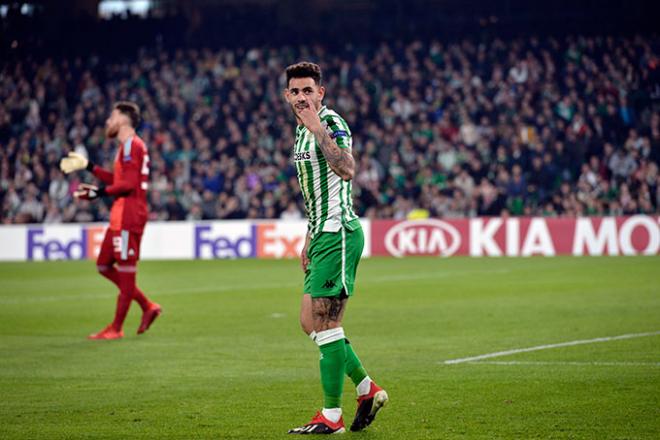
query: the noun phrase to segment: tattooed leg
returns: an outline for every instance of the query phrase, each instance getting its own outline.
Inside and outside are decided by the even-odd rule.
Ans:
[[[314,329],[317,333],[318,332],[334,328],[340,327],[347,301],[347,298],[334,297],[321,297],[319,298],[312,298],[312,314]]]

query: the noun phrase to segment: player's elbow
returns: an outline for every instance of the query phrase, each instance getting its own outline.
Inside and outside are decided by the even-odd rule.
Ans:
[[[330,166],[331,170],[339,177],[344,181],[348,181],[352,180],[354,173],[354,167],[349,164],[343,163],[338,163]]]
[[[353,179],[354,175],[354,171],[351,169],[350,169],[342,172],[343,173],[339,176],[345,181],[349,181]]]

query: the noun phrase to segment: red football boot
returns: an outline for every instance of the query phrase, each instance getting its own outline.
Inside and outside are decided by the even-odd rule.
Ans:
[[[93,340],[110,340],[123,338],[124,335],[123,331],[117,331],[111,324],[99,332],[88,336],[88,339]]]
[[[153,302],[148,309],[144,312],[142,316],[141,323],[137,331],[137,335],[144,333],[152,324],[158,317],[162,312],[161,306]]]
[[[350,428],[351,431],[361,431],[372,423],[377,413],[387,402],[389,398],[386,392],[372,381],[371,380],[369,393],[358,397],[357,401],[358,403],[355,418]]]
[[[290,434],[299,434],[303,435],[310,434],[340,434],[346,431],[342,417],[336,423],[329,420],[319,411],[309,423],[300,427],[291,429],[287,432]]]

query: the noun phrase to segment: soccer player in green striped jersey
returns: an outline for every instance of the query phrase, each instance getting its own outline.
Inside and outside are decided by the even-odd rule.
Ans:
[[[301,256],[301,263],[305,276],[300,320],[303,330],[319,345],[321,379],[324,396],[324,407],[308,424],[289,430],[293,434],[323,434],[340,433],[345,431],[341,408],[341,402],[345,373],[355,384],[358,396],[358,408],[350,430],[359,432],[370,424],[378,411],[388,400],[387,393],[371,380],[344,333],[342,319],[348,298],[353,295],[355,276],[364,245],[364,237],[360,223],[352,208],[352,179],[356,168],[352,152],[352,135],[344,119],[334,111],[322,105],[325,92],[320,67],[314,63],[302,62],[286,68],[287,85],[284,95],[298,121],[293,156],[308,217],[307,237]]]

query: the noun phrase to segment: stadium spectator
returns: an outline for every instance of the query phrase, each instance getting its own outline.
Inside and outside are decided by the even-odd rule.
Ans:
[[[0,190],[2,223],[107,220],[107,206],[72,202],[71,195],[80,182],[76,177],[64,177],[56,170],[59,158],[73,150],[90,156],[98,164],[112,163],[114,149],[103,134],[104,114],[117,99],[134,99],[142,105],[145,121],[140,131],[151,151],[150,220],[237,218],[297,218],[303,209],[290,158],[294,134],[281,97],[283,67],[302,58],[327,60],[325,86],[333,91],[327,104],[344,114],[353,132],[357,162],[354,195],[357,212],[363,216],[404,218],[420,209],[434,216],[513,215],[605,215],[659,213],[660,114],[658,104],[657,37],[571,36],[443,43],[439,41],[386,42],[335,49],[313,46],[213,50],[142,48],[134,59],[45,59],[27,58],[17,63],[0,63]]]

